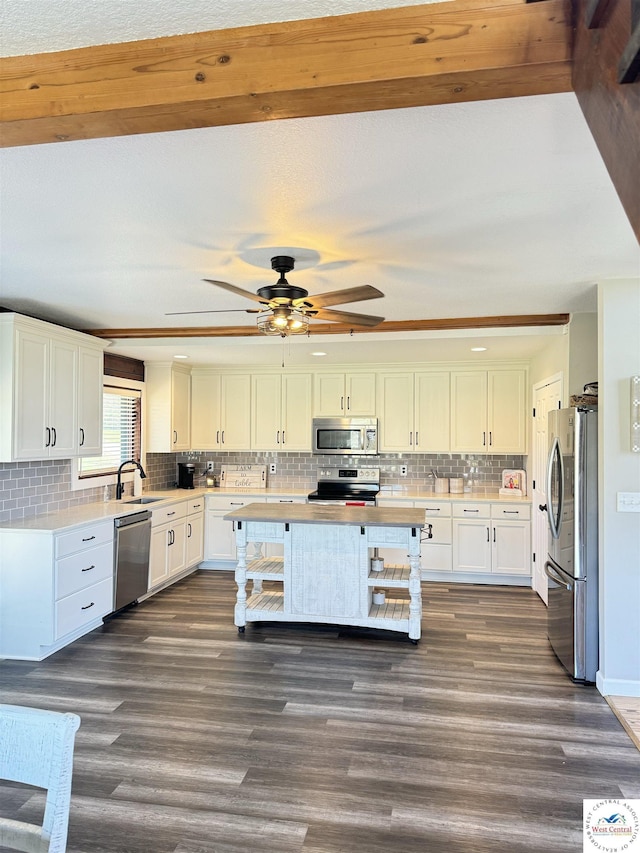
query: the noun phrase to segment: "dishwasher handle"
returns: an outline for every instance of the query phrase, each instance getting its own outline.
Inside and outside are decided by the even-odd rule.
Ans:
[[[151,511],[145,510],[128,515],[119,517],[114,519],[114,524],[116,528],[120,528],[150,520],[152,516]]]

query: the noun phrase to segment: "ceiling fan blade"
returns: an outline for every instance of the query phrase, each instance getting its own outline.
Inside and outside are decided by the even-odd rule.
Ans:
[[[203,280],[226,290],[260,303],[263,304],[268,304],[268,300],[261,297],[254,293],[245,290],[227,282],[217,280],[203,279]]]
[[[378,298],[384,297],[384,293],[371,286],[365,285],[338,291],[328,292],[323,294],[313,295],[309,296],[306,300],[296,300],[296,302],[300,302],[304,301],[312,304],[314,308],[320,308],[331,305],[344,304]]]
[[[260,309],[219,309],[195,311],[173,312],[166,312],[165,316],[181,315],[188,314],[222,313],[231,313],[240,312],[253,314],[256,313],[260,313]]]
[[[329,310],[321,309],[311,315],[316,319],[327,320],[347,324],[351,324],[361,326],[375,326],[384,321],[383,317],[362,314],[336,310]]]

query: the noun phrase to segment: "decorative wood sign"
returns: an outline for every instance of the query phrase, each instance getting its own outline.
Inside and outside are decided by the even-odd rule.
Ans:
[[[254,464],[239,464],[235,465],[222,466],[220,485],[221,488],[266,488],[266,466]]]

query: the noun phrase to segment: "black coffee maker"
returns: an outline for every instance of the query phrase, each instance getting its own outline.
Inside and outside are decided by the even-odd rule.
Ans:
[[[182,463],[178,463],[178,488],[189,489],[194,489],[195,463]]]

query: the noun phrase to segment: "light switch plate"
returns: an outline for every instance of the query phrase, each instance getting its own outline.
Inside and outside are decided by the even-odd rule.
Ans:
[[[617,492],[617,512],[640,512],[640,492]]]

